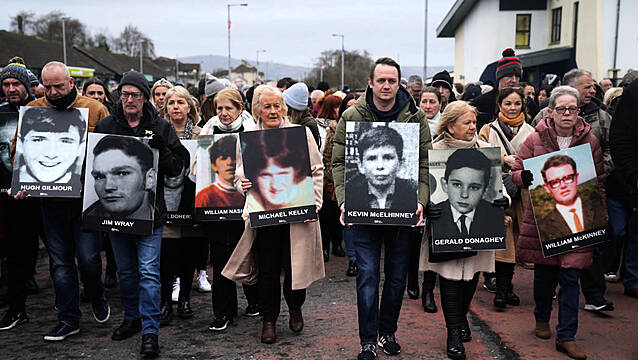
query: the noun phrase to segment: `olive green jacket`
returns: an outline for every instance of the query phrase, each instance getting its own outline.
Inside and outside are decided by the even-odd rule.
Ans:
[[[355,104],[344,112],[338,123],[335,135],[332,155],[333,175],[337,200],[340,206],[344,203],[345,195],[345,167],[346,121],[372,122],[379,121],[374,114],[366,102],[366,93],[371,90],[368,88],[365,93],[361,95]],[[429,198],[429,179],[428,150],[432,149],[432,141],[429,127],[425,113],[417,107],[413,100],[411,99],[399,113],[395,121],[400,122],[419,123],[419,177],[418,198],[423,207],[427,205]]]

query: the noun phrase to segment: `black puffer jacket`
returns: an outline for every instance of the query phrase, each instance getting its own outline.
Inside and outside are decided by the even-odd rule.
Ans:
[[[635,114],[638,114],[638,80],[635,80],[625,89],[615,111],[614,115],[610,128],[610,135],[611,153],[616,170],[620,173],[625,192],[625,198],[630,199],[633,207],[638,207],[638,119]]]
[[[160,117],[154,107],[148,101],[144,105],[142,119],[139,126],[135,129],[131,128],[124,116],[121,101],[117,101],[115,113],[99,121],[95,128],[94,133],[100,133],[144,137],[149,137],[155,134],[159,134],[166,141],[166,147],[159,151],[159,164],[156,192],[154,219],[154,228],[164,224],[166,217],[166,208],[164,196],[164,175],[171,177],[176,176],[183,170],[183,165],[189,161],[189,153],[181,143],[174,129],[169,122]]]

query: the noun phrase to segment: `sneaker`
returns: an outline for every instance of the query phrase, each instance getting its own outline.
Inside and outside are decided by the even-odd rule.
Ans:
[[[92,303],[93,316],[98,323],[104,323],[109,320],[110,314],[110,307],[106,299],[103,299]]]
[[[206,270],[200,270],[197,279],[197,284],[198,284],[197,288],[199,292],[210,292],[211,290],[211,285],[208,280]]]
[[[20,312],[8,311],[0,321],[0,331],[9,330],[17,326],[28,322],[29,320],[25,312],[24,311]]]
[[[223,317],[216,317],[213,321],[208,328],[211,331],[221,331],[225,330],[228,326],[228,325],[232,323],[232,318],[229,318],[225,316],[221,316]]]
[[[390,334],[390,335],[381,335],[378,342],[378,346],[383,349],[384,353],[388,355],[395,355],[400,354],[401,348],[396,339],[394,335]]]
[[[613,272],[609,273],[605,273],[604,276],[605,280],[608,282],[615,283],[619,281],[619,278],[617,274]]]
[[[249,304],[246,308],[245,310],[246,316],[253,317],[259,316],[260,314],[259,304]]]
[[[496,278],[494,277],[489,277],[491,278],[486,278],[483,284],[483,288],[485,288],[488,292],[492,293],[496,293]]]
[[[612,311],[614,310],[614,306],[613,302],[609,301],[608,301],[602,297],[598,297],[598,298],[593,299],[590,301],[586,301],[586,303],[584,307],[585,310],[592,311]]]
[[[375,360],[377,356],[375,344],[364,344],[362,347],[360,352],[357,358],[357,360]]]
[[[61,341],[72,335],[78,334],[80,331],[78,324],[74,327],[62,322],[60,322],[54,329],[44,336],[44,341]]]
[[[181,278],[177,277],[173,285],[172,296],[171,298],[173,302],[178,302],[180,289],[180,279]]]

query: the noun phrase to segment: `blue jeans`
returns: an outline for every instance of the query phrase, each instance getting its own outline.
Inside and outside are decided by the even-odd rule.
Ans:
[[[56,296],[56,305],[59,310],[58,315],[58,320],[71,326],[78,326],[81,315],[79,308],[79,294],[78,271],[75,261],[76,257],[85,293],[91,301],[102,301],[104,294],[104,287],[101,279],[102,265],[100,253],[102,242],[99,233],[81,231],[81,200],[63,200],[41,199],[41,209],[43,226],[46,236],[44,240],[49,254],[51,274]]]
[[[607,196],[606,200],[609,222],[613,231],[609,242],[601,247],[603,251],[603,263],[605,273],[610,272],[617,272],[619,266],[621,251],[623,247],[623,241],[627,234],[627,227],[629,218],[631,214],[631,208],[624,204],[623,201]]]
[[[638,288],[638,219],[636,218],[637,214],[631,214],[632,219],[629,222],[628,237],[628,241],[624,257],[624,267],[625,271],[623,281],[625,289],[634,289]]]
[[[349,231],[354,241],[354,248],[359,269],[356,280],[357,286],[357,298],[359,333],[361,345],[375,343],[378,335],[395,334],[406,284],[406,277],[408,269],[409,259],[410,239],[412,235],[412,229],[408,227],[360,225],[352,225]],[[379,304],[380,258],[382,243],[385,249],[384,262],[384,282],[380,308]]]
[[[121,302],[124,308],[124,320],[134,320],[142,318],[142,334],[158,334],[161,296],[160,265],[161,242],[163,227],[161,226],[154,229],[153,234],[144,236],[140,235],[121,234],[110,232],[109,236],[113,249],[120,280],[120,294]]]
[[[558,295],[558,302],[559,308],[556,340],[561,341],[574,341],[578,326],[579,296],[579,287],[578,280],[580,273],[580,269],[560,268],[557,266],[536,264],[534,271],[534,294],[535,306],[534,313],[536,321],[541,322],[549,322],[552,310],[552,297],[556,282],[561,286]]]
[[[351,228],[350,226],[347,226],[343,228],[343,236],[345,244],[347,257],[349,261],[356,261],[356,257],[354,245],[354,237],[352,233]]]

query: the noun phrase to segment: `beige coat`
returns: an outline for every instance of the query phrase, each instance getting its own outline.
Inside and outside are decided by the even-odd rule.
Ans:
[[[291,257],[292,289],[294,290],[307,288],[311,283],[325,277],[325,272],[323,260],[321,235],[319,221],[314,222],[290,224]],[[256,252],[252,249],[256,234],[256,230],[250,227],[250,220],[246,205],[242,215],[245,221],[245,230],[221,275],[231,280],[242,283],[250,284],[257,282],[258,271]],[[309,129],[305,128],[309,151],[316,205],[319,210],[322,204],[323,182],[323,161],[317,146],[309,146],[315,143],[312,134]],[[238,150],[235,178],[235,184],[238,190],[242,192],[240,179],[244,178],[244,173],[240,148],[238,143]],[[299,126],[289,123],[285,118],[283,127]]]
[[[495,272],[495,256],[494,251],[478,251],[476,255],[471,257],[453,260],[437,263],[431,263],[428,261],[429,253],[428,249],[429,245],[429,239],[422,242],[419,267],[420,271],[433,271],[445,278],[451,280],[463,280],[468,281],[472,279],[476,272]],[[434,141],[432,146],[434,150],[445,149],[451,148],[445,142],[444,135],[441,135]],[[491,147],[491,145],[478,139],[475,147]],[[504,188],[503,190],[504,197],[508,197]]]

